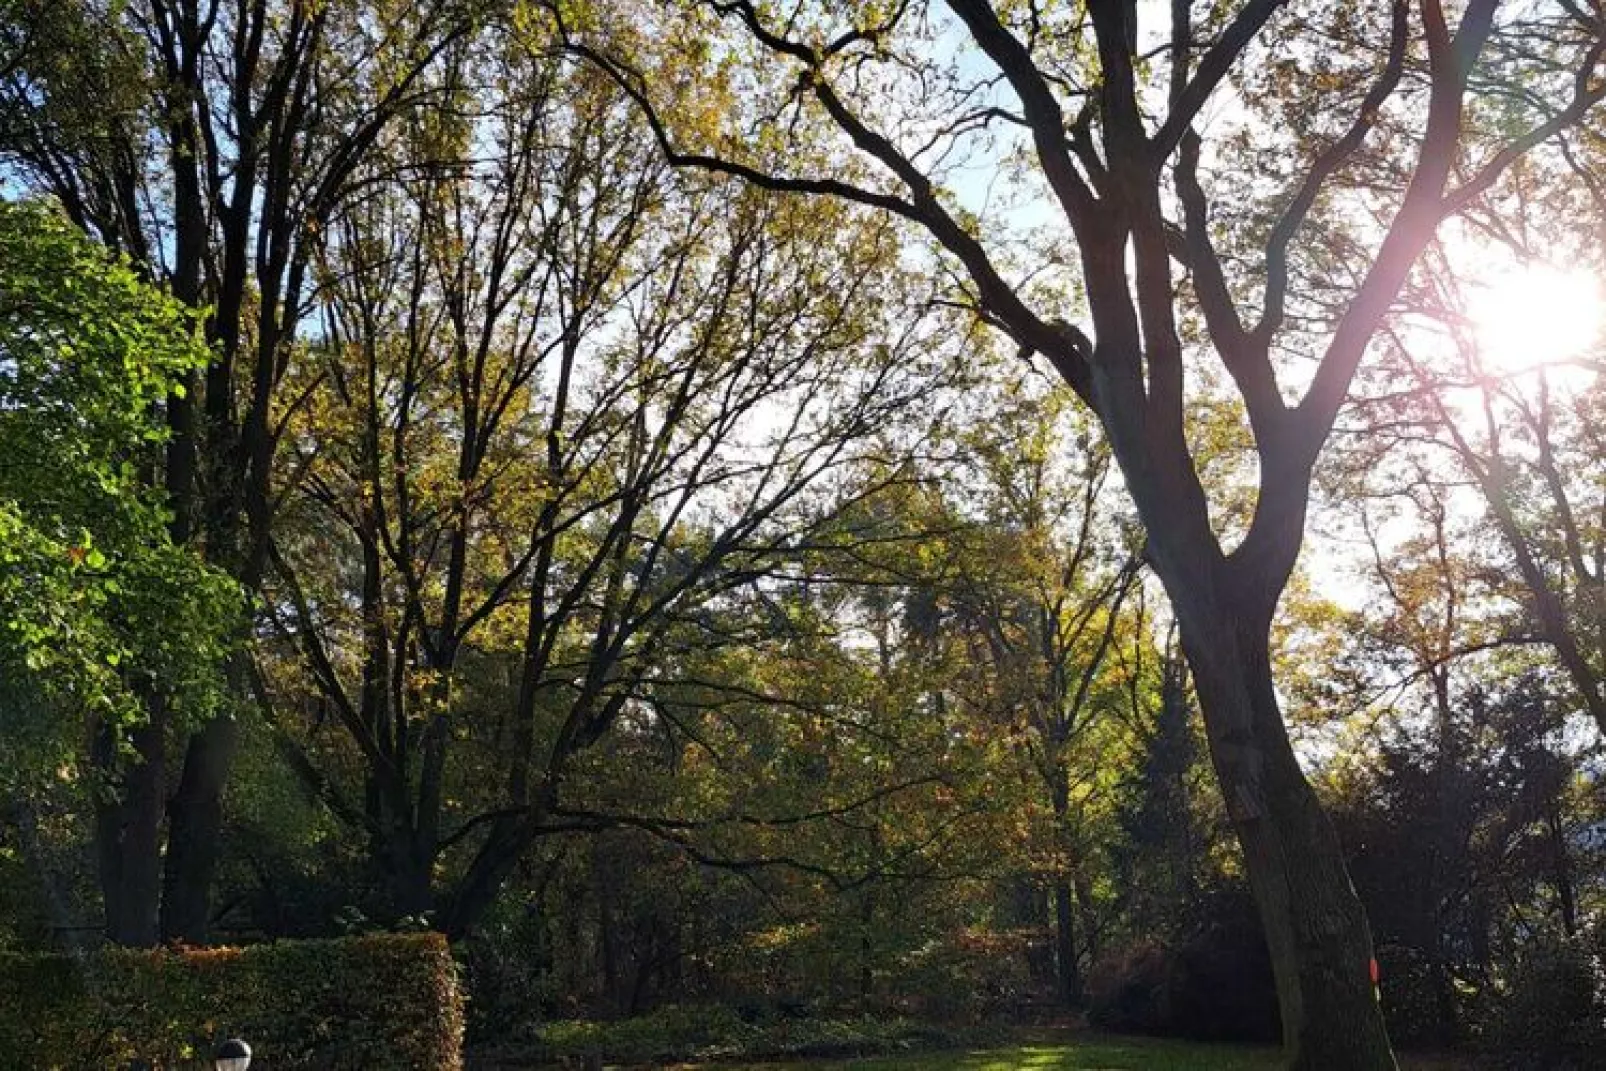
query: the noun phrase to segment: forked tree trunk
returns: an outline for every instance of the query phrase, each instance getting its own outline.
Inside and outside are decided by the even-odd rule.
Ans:
[[[1223,629],[1221,621],[1191,621],[1181,612],[1183,645],[1194,675],[1217,775],[1244,857],[1271,956],[1283,1025],[1284,1043],[1295,1071],[1392,1071],[1396,1066],[1371,978],[1372,944],[1366,917],[1346,870],[1339,840],[1293,753],[1273,688],[1267,630],[1256,622]]]

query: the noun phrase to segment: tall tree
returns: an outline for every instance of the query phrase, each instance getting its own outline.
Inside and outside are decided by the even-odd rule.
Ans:
[[[28,812],[27,799],[50,788],[79,792],[79,802],[112,796],[150,806],[141,813],[158,816],[162,782],[152,774],[165,745],[151,715],[154,708],[183,725],[197,725],[216,712],[224,696],[220,669],[238,607],[237,590],[222,574],[170,540],[163,528],[165,497],[146,478],[165,435],[153,409],[175,381],[204,366],[207,356],[195,315],[78,232],[58,213],[39,205],[0,203],[0,616],[0,748],[6,789],[21,816]],[[154,835],[148,828],[101,830],[102,882],[155,894],[161,875],[156,857],[121,858],[120,840]],[[108,895],[108,928],[154,941],[154,918],[117,917],[118,896]],[[81,750],[90,735],[97,740],[94,763]]]
[[[1560,8],[1497,13],[1497,0],[1471,0],[1453,21],[1439,0],[1396,0],[1386,13],[1257,0],[1230,8],[1175,2],[1163,12],[1120,0],[1057,9],[990,5],[985,0],[776,8],[740,0],[697,4],[547,7],[572,49],[609,73],[643,108],[667,157],[679,166],[736,175],[764,188],[844,199],[877,208],[925,233],[945,255],[976,314],[1052,365],[1101,421],[1148,534],[1150,557],[1173,603],[1207,727],[1214,764],[1242,847],[1273,957],[1288,1053],[1295,1068],[1393,1068],[1394,1060],[1370,984],[1371,941],[1334,833],[1301,769],[1279,709],[1268,640],[1274,612],[1301,548],[1312,471],[1374,332],[1438,224],[1492,187],[1516,157],[1583,117],[1606,91],[1593,75],[1605,44],[1592,15]],[[1240,539],[1219,530],[1189,442],[1189,370],[1208,354],[1229,374],[1254,441],[1259,470],[1254,518]],[[961,177],[991,159],[1025,160],[1059,245],[1017,271],[1003,229],[978,226],[974,180]],[[1492,93],[1519,77],[1547,87],[1505,118],[1510,141],[1468,139],[1479,61],[1492,41],[1536,32],[1556,43],[1543,51],[1500,50]],[[1354,207],[1381,220],[1363,238],[1353,283],[1291,298],[1290,283],[1324,260],[1315,223]],[[1247,107],[1267,106],[1291,127],[1238,133],[1258,153],[1253,181],[1201,135],[1198,120],[1235,82]],[[1341,181],[1385,115],[1403,153],[1392,187],[1345,199]],[[1294,343],[1289,321],[1305,322],[1305,297],[1332,302],[1319,317],[1326,337],[1310,349]],[[1229,198],[1255,203],[1265,214],[1229,239],[1217,225],[1237,213]],[[1287,358],[1302,349],[1312,362],[1295,373]],[[1358,44],[1334,58],[1333,38]],[[1085,307],[1087,329],[1067,323]]]
[[[1093,867],[1088,823],[1080,814],[1101,771],[1084,756],[1108,743],[1093,733],[1102,715],[1113,715],[1129,694],[1123,671],[1144,661],[1138,651],[1119,658],[1117,647],[1142,647],[1147,640],[1122,608],[1141,580],[1140,542],[1125,533],[1109,489],[1112,461],[1108,449],[1094,440],[1065,395],[1052,392],[1045,399],[1017,395],[967,439],[979,471],[971,480],[955,479],[957,495],[975,494],[981,515],[947,585],[954,627],[972,640],[982,694],[969,697],[1020,738],[1050,813],[1053,838],[1051,892],[1055,959],[1061,1000],[1074,1005],[1082,999],[1082,951],[1092,949],[1092,932],[1078,937],[1078,913],[1086,914]]]
[[[642,733],[674,709],[665,699],[699,651],[739,642],[743,607],[761,608],[765,584],[797,561],[834,514],[901,470],[862,467],[866,452],[907,450],[898,433],[946,374],[885,222],[840,205],[828,213],[728,181],[668,173],[613,86],[591,69],[543,54],[539,40],[518,36],[463,63],[478,91],[464,111],[427,113],[394,132],[370,190],[333,217],[317,263],[324,336],[289,372],[304,400],[290,419],[280,477],[286,522],[269,537],[266,624],[280,638],[259,665],[260,697],[294,764],[337,814],[370,842],[394,915],[431,914],[452,935],[471,931],[527,851],[543,836],[625,822],[586,786],[598,775],[597,746],[616,733]],[[310,732],[327,712],[343,732],[338,740]]]
[[[140,0],[131,4],[75,0],[54,5],[0,80],[0,158],[32,188],[55,194],[75,222],[131,258],[190,307],[204,310],[214,358],[204,370],[188,372],[164,403],[169,434],[162,478],[171,506],[173,540],[195,546],[254,593],[266,570],[273,512],[272,469],[292,400],[279,395],[309,299],[312,252],[382,132],[406,110],[438,95],[443,57],[470,29],[475,4],[453,0],[408,4],[360,1],[310,4],[285,0]],[[108,918],[132,920],[108,929],[114,940],[147,944],[158,936],[198,942],[206,938],[225,784],[237,741],[238,719],[223,715],[184,735],[183,763],[168,771],[155,743],[180,730],[154,706],[145,761],[154,791],[107,802],[102,856],[113,871],[162,870],[159,889],[108,882]],[[230,668],[237,697],[248,689],[242,665]]]
[[[1606,411],[1606,376],[1589,354],[1507,355],[1477,329],[1475,306],[1480,299],[1477,276],[1450,263],[1440,250],[1406,302],[1402,322],[1390,332],[1388,353],[1368,381],[1361,427],[1373,429],[1355,449],[1375,465],[1374,485],[1402,468],[1429,473],[1445,467],[1474,494],[1452,497],[1446,508],[1485,515],[1499,546],[1480,550],[1488,569],[1506,574],[1499,592],[1520,611],[1506,636],[1548,646],[1586,712],[1606,735],[1606,525],[1601,522],[1606,495],[1596,476],[1606,460],[1601,414]],[[1520,265],[1536,260],[1530,239],[1492,246],[1490,261],[1508,254]]]

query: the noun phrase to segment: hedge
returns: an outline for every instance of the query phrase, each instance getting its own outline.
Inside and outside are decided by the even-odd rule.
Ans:
[[[241,948],[133,950],[108,949],[79,956],[0,954],[0,1068],[97,1069],[143,1066],[155,1069],[199,1068],[223,1039],[240,1036],[254,1048],[253,1070],[392,1068],[461,1069],[463,1003],[453,958],[439,934],[395,934],[330,940],[284,941]]]

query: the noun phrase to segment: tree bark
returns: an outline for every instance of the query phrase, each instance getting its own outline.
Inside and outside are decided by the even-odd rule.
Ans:
[[[627,1011],[622,992],[622,959],[616,912],[615,877],[604,856],[603,836],[597,835],[592,838],[591,861],[592,892],[597,906],[597,926],[601,990],[608,1008],[616,1015]]]
[[[867,1015],[870,1010],[870,1003],[874,993],[874,968],[875,952],[873,936],[875,924],[875,900],[872,890],[866,889],[861,900],[860,909],[858,997],[861,1010]]]
[[[1345,868],[1340,843],[1294,755],[1275,695],[1266,630],[1255,620],[1224,629],[1221,621],[1191,620],[1181,612],[1183,645],[1192,669],[1206,723],[1213,763],[1240,844],[1271,955],[1282,1018],[1284,1042],[1294,1071],[1374,1071],[1397,1068],[1369,972],[1374,951],[1365,914]]]
[[[1068,1007],[1075,1007],[1082,999],[1082,987],[1077,956],[1075,925],[1075,904],[1069,875],[1066,870],[1073,848],[1068,831],[1069,801],[1068,771],[1062,758],[1055,758],[1051,800],[1055,821],[1055,835],[1059,843],[1061,857],[1053,888],[1055,931],[1055,956],[1061,1001]]]
[[[117,755],[113,731],[102,728],[95,743],[95,759],[102,773],[116,788],[113,795],[96,806],[95,833],[98,875],[103,897],[106,936],[112,943],[145,948],[159,943],[158,912],[161,889],[161,843],[165,773],[164,714],[158,699],[149,703],[150,721],[130,734],[136,756],[125,760]]]
[[[1082,1000],[1082,988],[1077,955],[1075,931],[1073,892],[1068,879],[1061,877],[1056,882],[1054,889],[1055,920],[1056,924],[1055,943],[1056,958],[1061,999],[1066,1006],[1075,1008]]]
[[[230,717],[215,718],[188,740],[183,770],[169,812],[169,836],[164,869],[160,919],[162,940],[199,945],[209,940],[211,887],[220,853],[220,837],[223,819],[223,794],[238,742],[238,723]]]
[[[1553,804],[1546,819],[1547,830],[1550,836],[1553,853],[1551,879],[1557,898],[1564,934],[1570,938],[1575,937],[1579,929],[1576,891],[1565,827],[1558,802]]]
[[[435,858],[433,853],[422,850],[411,827],[398,821],[393,826],[384,854],[388,894],[391,910],[396,918],[416,918],[431,914],[436,908],[433,874]]]
[[[449,894],[439,898],[439,928],[452,940],[460,940],[472,934],[518,862],[541,835],[541,810],[533,809],[530,813],[512,816],[493,822],[484,842],[464,873]]]

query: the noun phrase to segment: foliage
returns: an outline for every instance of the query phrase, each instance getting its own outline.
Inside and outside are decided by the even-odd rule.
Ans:
[[[114,949],[79,956],[6,954],[0,957],[0,1001],[8,1011],[0,1021],[0,1063],[14,1067],[82,1069],[121,1066],[135,1059],[155,1068],[181,1067],[208,1054],[226,1037],[243,1037],[267,1065],[285,1068],[364,1068],[378,1060],[386,1066],[452,1069],[461,1067],[462,1001],[452,957],[439,935],[419,934],[318,941],[290,941],[240,948],[141,951]]]
[[[1420,346],[1420,318],[1466,327],[1452,245],[1494,234],[1523,258],[1543,244],[1595,259],[1606,200],[1597,117],[1599,20],[1575,5],[1453,4],[1457,48],[1433,2],[1139,5],[583,0],[0,0],[0,176],[62,207],[4,206],[0,349],[0,935],[45,948],[106,923],[113,941],[284,938],[438,924],[467,966],[477,1038],[542,1038],[554,1054],[870,1052],[920,1040],[900,1016],[1035,1020],[1076,1005],[1089,967],[1098,1019],[1165,1033],[1269,1033],[1265,949],[1253,936],[1243,878],[1251,865],[1280,948],[1285,982],[1335,984],[1301,1001],[1325,1042],[1305,1064],[1389,1063],[1365,967],[1370,947],[1345,864],[1381,938],[1384,1010],[1396,1040],[1525,1044],[1525,1023],[1560,1042],[1588,1016],[1579,936],[1606,907],[1600,736],[1578,717],[1602,696],[1601,383],[1491,374],[1482,353]],[[1326,519],[1358,527],[1382,597],[1353,615],[1329,604],[1329,558],[1296,567],[1313,471],[1331,484]],[[999,1062],[1160,1062],[1181,1047],[1042,1045]],[[221,642],[239,602],[203,558],[251,596],[245,656]],[[177,1008],[199,1000],[176,966],[150,985]],[[1342,472],[1321,444],[1334,426],[1355,450]],[[1520,160],[1534,122],[1562,132]]]
[[[125,727],[143,717],[143,703],[155,695],[180,716],[197,722],[220,708],[223,687],[218,668],[239,604],[232,584],[168,538],[163,497],[146,480],[165,434],[158,408],[177,383],[208,360],[193,314],[77,232],[64,218],[42,203],[0,204],[0,621],[0,676],[6,681],[0,743],[7,751],[4,776],[30,778],[71,763],[84,716]]]
[[[1484,1041],[1486,1046],[1504,1055],[1512,1065],[1544,1071],[1588,1068],[1606,1052],[1606,995],[1600,982],[1606,971],[1606,942],[1598,926],[1593,934],[1535,941],[1520,953],[1494,1002]]]
[[[1532,147],[1583,124],[1606,91],[1589,77],[1601,54],[1597,20],[1565,5],[1502,9],[1496,0],[1470,0],[1448,19],[1440,4],[1172,4],[1166,12],[1133,4],[839,4],[786,8],[734,0],[666,5],[541,4],[568,48],[615,81],[650,118],[654,137],[679,167],[738,176],[760,188],[868,205],[922,233],[953,282],[948,297],[1028,355],[1040,354],[1101,424],[1147,533],[1146,557],[1172,597],[1205,720],[1215,769],[1257,891],[1295,1067],[1388,1068],[1395,1062],[1367,977],[1372,943],[1337,841],[1290,743],[1269,650],[1273,621],[1302,547],[1314,470],[1377,331],[1440,225],[1491,190]],[[1208,464],[1217,429],[1196,415],[1214,409],[1231,415],[1228,440],[1252,446],[1257,468],[1252,514],[1237,482],[1214,486]],[[1009,215],[1025,206],[1040,240],[1023,240]],[[1235,118],[1215,123],[1217,101]]]
[[[1589,752],[1576,754],[1564,730],[1569,707],[1545,675],[1529,671],[1492,688],[1493,673],[1461,694],[1446,692],[1443,709],[1429,719],[1410,718],[1403,703],[1391,732],[1375,743],[1364,765],[1356,764],[1333,786],[1334,820],[1349,849],[1352,872],[1378,933],[1384,1010],[1401,1042],[1444,1046],[1487,1035],[1504,1002],[1527,999],[1500,984],[1500,973],[1580,930],[1598,907],[1599,849],[1588,842],[1593,816]]]
[[[972,1038],[962,1032],[896,1017],[835,1018],[798,1013],[787,1015],[743,1015],[723,1005],[668,1005],[648,1015],[611,1022],[557,1021],[540,1028],[535,1055],[552,1060],[591,1057],[630,1063],[661,1063],[695,1059],[782,1059],[847,1057],[951,1046]]]

